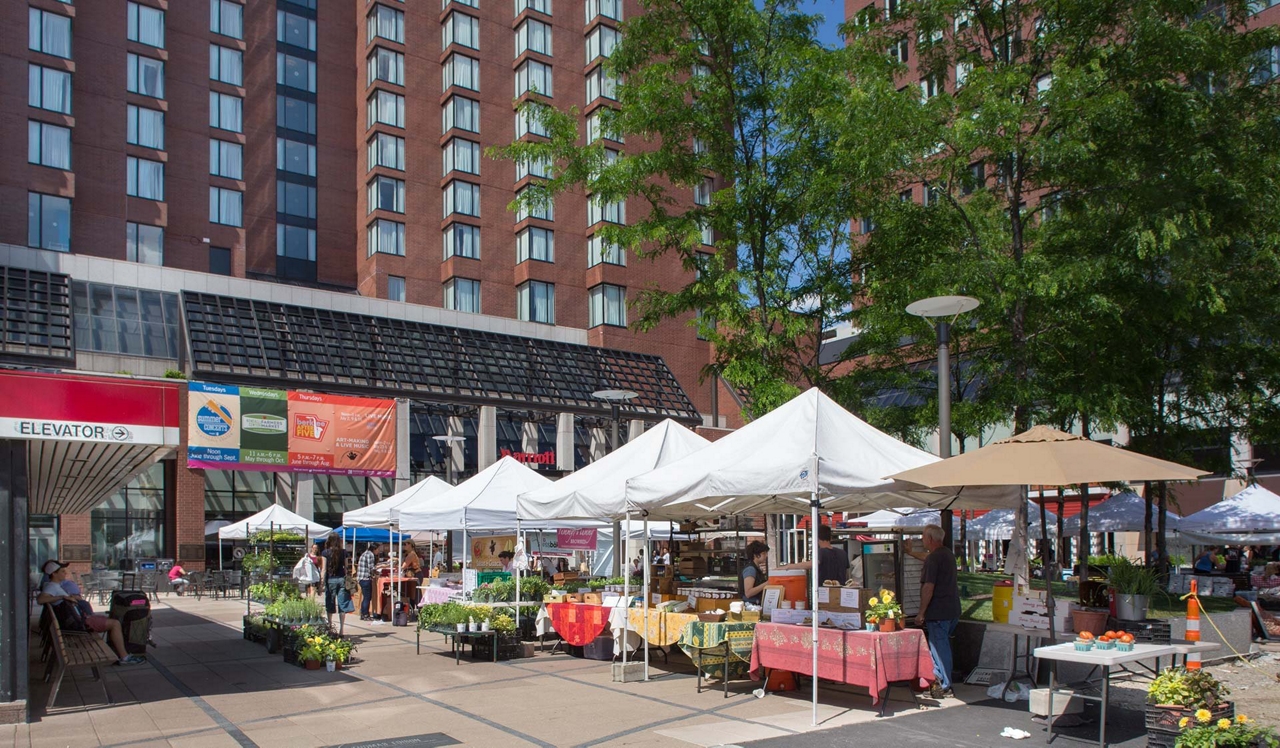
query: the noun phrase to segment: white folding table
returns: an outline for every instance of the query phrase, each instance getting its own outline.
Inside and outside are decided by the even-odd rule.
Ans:
[[[1046,721],[1046,743],[1051,742],[1054,736],[1053,700],[1057,687],[1057,663],[1064,662],[1085,665],[1100,669],[1102,674],[1100,696],[1073,694],[1083,699],[1100,702],[1099,746],[1105,748],[1109,684],[1112,668],[1127,663],[1187,654],[1175,645],[1135,644],[1133,651],[1122,652],[1116,649],[1102,650],[1095,648],[1085,651],[1077,651],[1072,642],[1036,648],[1034,656],[1051,662],[1048,701],[1048,717]]]

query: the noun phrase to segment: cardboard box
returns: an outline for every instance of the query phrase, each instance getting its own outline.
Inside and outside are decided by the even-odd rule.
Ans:
[[[582,602],[586,604],[597,605],[602,605],[603,603],[602,595],[599,593],[590,592],[582,594]]]
[[[691,603],[698,613],[712,612],[716,610],[728,610],[728,606],[731,600],[723,599],[701,597],[691,598]]]
[[[869,600],[875,594],[864,588],[826,587],[819,587],[817,595],[817,608],[822,611],[863,614],[869,606]]]
[[[760,611],[744,611],[740,613],[729,612],[726,617],[726,620],[732,622],[758,622],[762,619]]]
[[[658,605],[665,602],[682,600],[683,598],[672,594],[652,593],[650,596],[650,605]]]
[[[558,585],[562,585],[571,580],[576,580],[580,577],[577,572],[561,572],[554,574],[553,579],[554,583]]]

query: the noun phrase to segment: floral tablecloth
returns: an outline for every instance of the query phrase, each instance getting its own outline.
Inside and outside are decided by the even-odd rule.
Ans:
[[[438,604],[447,602],[455,595],[461,594],[460,588],[426,586],[427,587],[420,587],[421,595],[419,605],[434,604]]]
[[[609,609],[602,606],[576,603],[549,603],[546,608],[554,629],[567,644],[575,646],[584,646],[593,641],[604,631],[609,619]]]
[[[680,641],[683,630],[690,624],[699,622],[696,614],[671,612],[649,609],[646,621],[645,611],[641,608],[630,608],[628,612],[627,621],[628,629],[637,633],[652,646],[668,647]]]
[[[694,615],[694,620],[683,629],[678,640],[679,646],[702,671],[707,678],[722,679],[727,661],[730,679],[747,677],[748,664],[751,660],[757,622],[724,622],[714,623],[697,621]]]
[[[915,629],[893,632],[847,631],[836,629],[819,628],[818,677],[830,680],[868,688],[874,704],[891,682],[914,681],[923,687],[933,680],[933,665],[923,632]],[[759,623],[756,628],[750,667],[751,678],[759,679],[762,668],[779,669],[812,676],[812,629],[806,626],[766,623]]]
[[[384,597],[389,596],[389,588],[392,583],[397,584],[400,598],[411,601],[417,597],[417,589],[419,582],[415,577],[398,577],[394,579],[387,577],[377,577],[374,581],[374,592],[371,611],[373,615],[378,616],[390,611],[384,611],[383,607]]]

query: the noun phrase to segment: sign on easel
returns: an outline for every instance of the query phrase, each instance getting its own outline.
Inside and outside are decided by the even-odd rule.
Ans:
[[[474,568],[467,568],[463,570],[463,592],[468,593],[473,592],[478,586],[478,570]]]

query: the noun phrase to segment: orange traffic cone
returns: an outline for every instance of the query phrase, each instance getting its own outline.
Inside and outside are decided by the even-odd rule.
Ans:
[[[1200,609],[1197,595],[1198,591],[1197,581],[1193,578],[1190,583],[1190,593],[1187,599],[1187,611],[1186,640],[1197,643],[1201,640],[1200,633]],[[1201,668],[1201,657],[1199,652],[1191,652],[1184,658],[1187,670],[1197,670]]]

